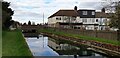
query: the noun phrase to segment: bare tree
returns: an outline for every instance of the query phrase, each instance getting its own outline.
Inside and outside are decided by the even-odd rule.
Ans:
[[[118,28],[120,31],[120,1],[118,0],[104,0],[102,6],[103,4],[103,8],[105,8],[105,9],[109,14],[108,15],[110,16],[107,16],[111,19],[110,23],[110,26],[113,27]],[[110,13],[111,13],[111,14],[110,15]]]
[[[118,28],[118,40],[120,40],[120,0],[114,1],[112,1],[108,0],[110,1],[108,5],[107,3],[105,7],[107,11],[108,10],[111,12],[109,13],[113,13],[108,17],[110,18],[110,22],[109,26],[111,27]]]
[[[119,0],[102,0],[101,4],[104,9],[105,7],[105,10],[109,13],[115,13],[115,9],[117,4],[118,4]]]

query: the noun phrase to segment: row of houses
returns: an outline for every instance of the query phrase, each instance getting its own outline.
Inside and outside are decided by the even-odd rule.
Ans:
[[[65,9],[67,10],[63,9],[58,11],[52,15],[48,17],[48,26],[50,27],[65,28],[79,29],[92,30],[110,30],[110,27],[108,26],[110,21],[111,20],[107,17],[113,13],[106,13],[104,8],[100,10],[102,11],[100,12],[96,12],[96,10],[86,9],[81,9],[77,10],[77,6],[75,6],[74,9],[70,10],[71,9]]]

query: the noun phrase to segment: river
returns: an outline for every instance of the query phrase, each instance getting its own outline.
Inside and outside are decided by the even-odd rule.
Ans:
[[[61,56],[66,56],[70,58],[107,58],[104,54],[98,53],[87,49],[90,47],[88,47],[82,46],[82,45],[79,47],[72,45],[71,45],[67,43],[63,40],[56,40],[52,38],[46,36],[40,35],[38,36],[40,37],[25,37],[27,43],[34,57],[35,56],[59,56],[57,58]]]

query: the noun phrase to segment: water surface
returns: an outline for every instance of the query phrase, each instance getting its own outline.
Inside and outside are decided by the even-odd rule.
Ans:
[[[62,40],[56,40],[52,38],[46,36],[40,35],[39,34],[39,38],[35,37],[26,37],[26,41],[30,49],[33,54],[33,56],[71,56],[69,57],[73,56],[71,57],[74,58],[75,55],[77,55],[77,57],[84,57],[82,58],[86,57],[91,58],[89,57],[93,58],[95,57],[96,58],[100,57],[101,58],[107,58],[103,55],[89,50],[86,49],[89,47],[81,46],[79,47],[71,45]]]

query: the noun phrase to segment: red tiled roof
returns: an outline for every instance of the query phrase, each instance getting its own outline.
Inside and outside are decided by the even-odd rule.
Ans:
[[[79,14],[79,11],[73,10],[60,10],[58,11],[49,17],[47,18],[50,18],[56,16],[79,16],[78,12]],[[95,12],[95,17],[97,18],[104,17],[102,18],[107,18],[110,14],[109,13],[101,12]],[[87,10],[87,9],[86,8],[86,10]]]
[[[55,13],[49,17],[47,18],[50,18],[56,16],[78,16],[78,12],[75,10],[59,10],[59,11]]]

